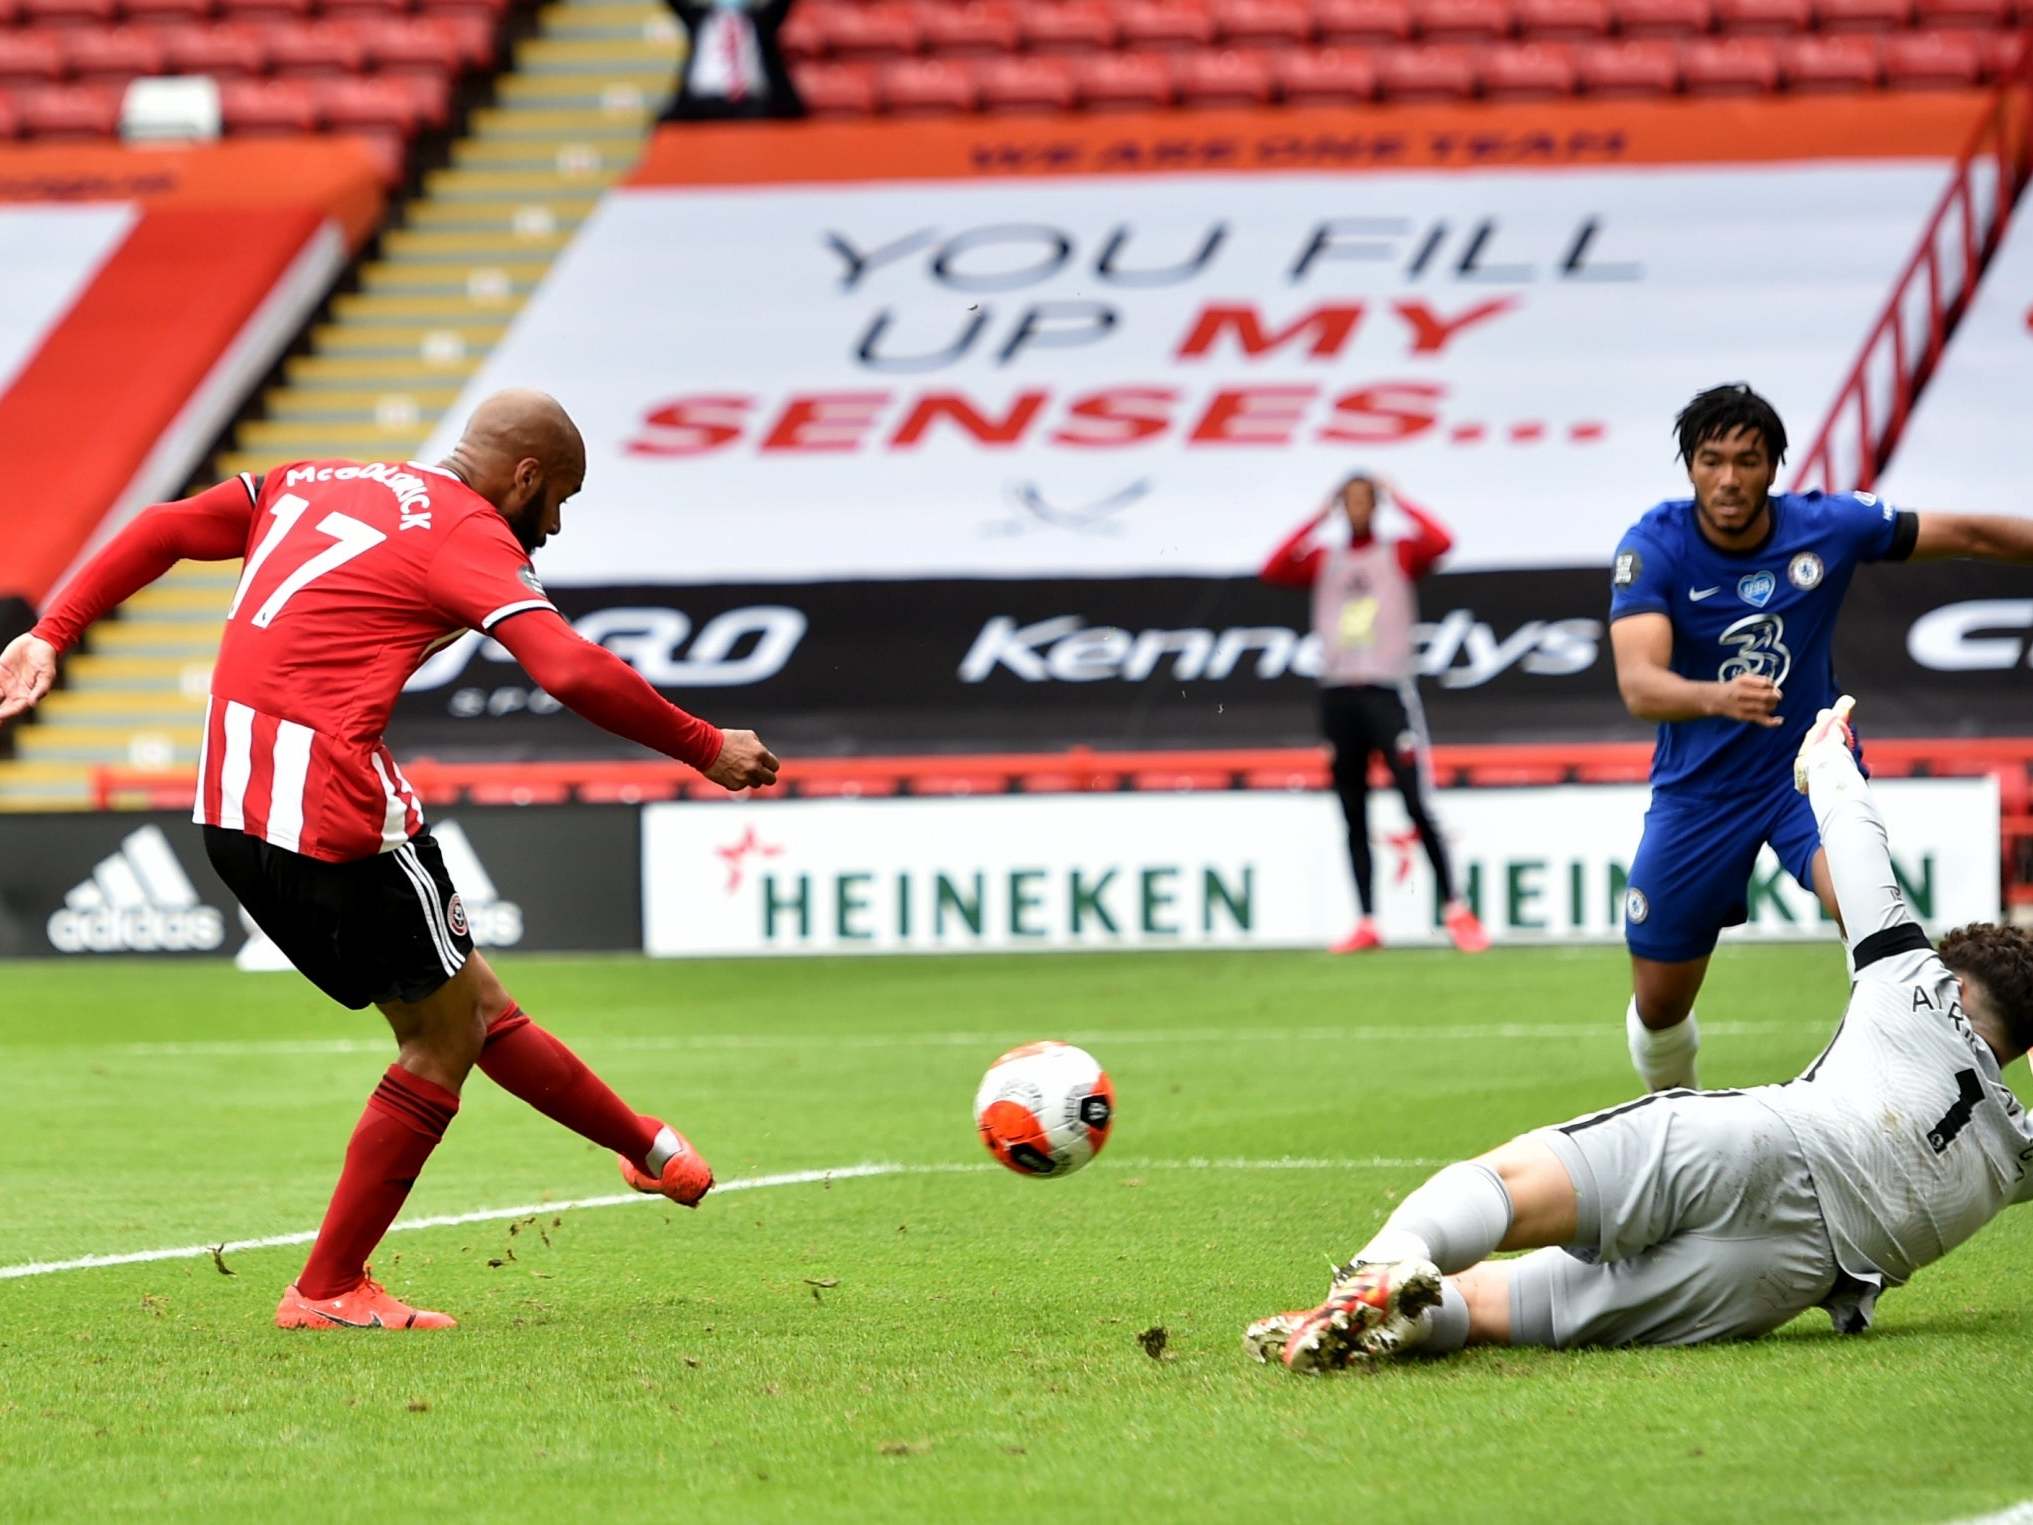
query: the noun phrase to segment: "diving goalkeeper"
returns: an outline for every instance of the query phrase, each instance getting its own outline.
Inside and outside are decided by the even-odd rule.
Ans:
[[[1910,914],[1893,875],[1886,832],[1850,750],[1847,697],[1820,713],[1801,747],[1794,782],[1811,800],[1845,929],[1854,982],[1844,1018],[1826,1049],[1795,1081],[1738,1091],[1669,1090],[1518,1138],[1472,1161],[1448,1166],[1406,1197],[1375,1237],[1336,1273],[1328,1299],[1316,1309],[1259,1319],[1244,1335],[1251,1352],[1301,1371],[1325,1370],[1411,1351],[1443,1353],[1473,1342],[1556,1347],[1676,1344],[1758,1336],[1819,1305],[1845,1334],[1867,1329],[1877,1297],[1960,1244],[2005,1208],[2033,1197],[2033,1124],[2000,1073],[2033,1044],[2033,938],[2016,928],[1981,923],[1948,934],[1937,952]],[[1497,1250],[1533,1250],[1519,1259],[1489,1261]]]

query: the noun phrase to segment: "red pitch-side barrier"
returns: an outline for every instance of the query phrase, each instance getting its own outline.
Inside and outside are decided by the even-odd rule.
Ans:
[[[1059,753],[799,759],[788,764],[777,787],[751,793],[756,798],[825,798],[948,797],[1006,793],[1049,794],[1138,790],[1318,790],[1329,786],[1327,755],[1322,748],[1140,752],[1115,752],[1078,748]],[[458,763],[419,759],[405,764],[405,774],[428,806],[632,803],[683,799],[704,802],[734,798],[685,767],[662,760]],[[2033,737],[1981,739],[1871,739],[1869,761],[1875,777],[1995,775],[1999,779],[2008,899],[2033,904]],[[1433,751],[1434,778],[1443,787],[1508,787],[1645,782],[1651,759],[1651,743],[1439,745]],[[91,775],[95,807],[189,808],[195,775],[101,768]],[[1378,765],[1372,782],[1386,788],[1389,778]]]

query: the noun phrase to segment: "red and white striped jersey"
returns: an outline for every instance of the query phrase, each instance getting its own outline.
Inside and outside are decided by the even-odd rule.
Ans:
[[[276,468],[262,478],[240,478],[253,504],[243,572],[229,609],[206,710],[195,821],[254,835],[293,852],[328,861],[356,860],[399,847],[422,827],[423,809],[383,739],[397,694],[427,654],[468,628],[486,631],[517,611],[554,608],[499,511],[448,472],[418,464],[317,461]]]

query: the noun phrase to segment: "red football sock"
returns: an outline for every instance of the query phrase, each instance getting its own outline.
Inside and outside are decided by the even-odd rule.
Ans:
[[[531,1021],[517,1004],[489,1024],[478,1066],[492,1081],[559,1124],[642,1167],[661,1125],[636,1113],[561,1041]]]
[[[296,1284],[305,1298],[335,1298],[352,1290],[364,1277],[367,1259],[408,1196],[416,1178],[460,1107],[458,1095],[392,1065],[370,1098],[349,1142],[342,1172],[307,1263]]]

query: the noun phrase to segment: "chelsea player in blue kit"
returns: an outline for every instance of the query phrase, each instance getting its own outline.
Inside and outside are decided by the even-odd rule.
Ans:
[[[1650,1090],[1695,1085],[1699,1035],[1693,1007],[1719,932],[1747,918],[1747,887],[1758,851],[1769,842],[1783,867],[1834,916],[1835,901],[1813,811],[1793,786],[1792,762],[1808,727],[1838,696],[1830,645],[1844,594],[1860,562],[1957,557],[2033,562],[2033,520],[1902,511],[1865,493],[1770,493],[1786,444],[1785,428],[1771,404],[1743,384],[1703,391],[1677,417],[1678,444],[1695,496],[1658,504],[1624,534],[1612,568],[1611,636],[1620,693],[1632,716],[1659,723],[1645,828],[1631,868],[1624,915],[1634,986],[1625,1026],[1634,1066]]]

